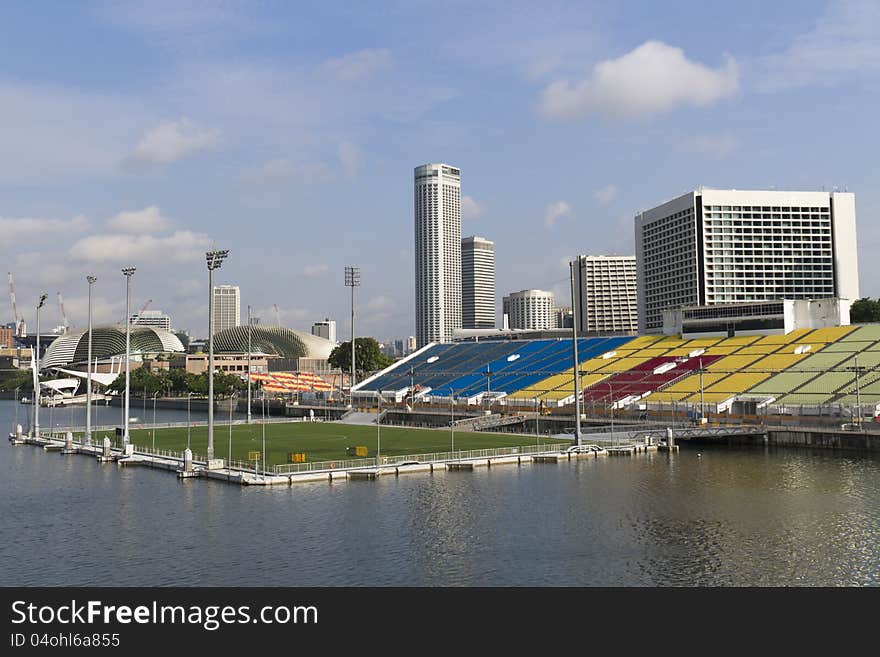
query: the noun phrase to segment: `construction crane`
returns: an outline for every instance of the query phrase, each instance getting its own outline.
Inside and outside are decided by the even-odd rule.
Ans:
[[[24,333],[24,320],[18,314],[15,294],[13,280],[13,274],[8,271],[8,285],[12,308],[16,334],[23,337]]]
[[[70,328],[70,324],[67,317],[65,309],[62,295],[59,290],[57,293],[57,298],[59,306],[62,323],[63,329],[66,334]]]
[[[147,307],[152,303],[152,299],[148,299],[143,305],[137,314],[135,320],[131,322],[132,327],[133,326],[138,323]]]
[[[280,319],[280,313],[277,304],[273,304],[274,311],[276,319],[276,324],[277,326],[281,326]]]

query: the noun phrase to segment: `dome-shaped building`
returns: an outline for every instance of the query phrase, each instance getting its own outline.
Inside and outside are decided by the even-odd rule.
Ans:
[[[145,326],[132,326],[130,330],[130,353],[133,360],[141,360],[144,356],[169,353],[180,353],[186,351],[178,337],[171,332],[160,328]],[[45,352],[41,362],[41,368],[66,367],[87,363],[88,358],[88,330],[78,330],[69,332],[55,339]],[[92,359],[100,362],[125,356],[125,325],[110,325],[92,328]]]
[[[326,360],[335,346],[330,340],[285,327],[275,326],[253,325],[251,329],[251,353],[259,353],[293,359],[304,358]],[[214,336],[214,353],[246,353],[248,349],[248,326],[236,326],[217,332]]]

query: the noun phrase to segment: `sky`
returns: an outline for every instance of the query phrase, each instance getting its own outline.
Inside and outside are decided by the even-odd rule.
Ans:
[[[561,306],[568,299],[567,260],[578,254],[633,254],[633,215],[701,185],[737,189],[846,189],[856,194],[861,294],[880,296],[880,157],[880,3],[875,1],[601,2],[393,2],[179,1],[63,3],[37,0],[0,5],[0,255],[14,276],[19,310],[33,331],[34,306],[41,291],[50,294],[41,325],[60,324],[56,294],[61,291],[71,325],[84,328],[87,321],[87,274],[94,274],[94,322],[122,321],[125,310],[125,281],[120,268],[133,265],[132,310],[147,302],[171,315],[175,328],[206,335],[208,290],[205,250],[231,250],[214,283],[240,285],[243,316],[248,303],[263,323],[281,323],[304,331],[323,317],[336,318],[341,338],[349,334],[349,290],[343,286],[345,265],[360,265],[363,285],[357,290],[357,333],[384,339],[414,335],[413,168],[427,162],[446,162],[462,169],[463,235],[481,235],[495,241],[498,305],[504,294],[527,287],[553,290]],[[11,321],[11,304],[5,300],[0,318]]]

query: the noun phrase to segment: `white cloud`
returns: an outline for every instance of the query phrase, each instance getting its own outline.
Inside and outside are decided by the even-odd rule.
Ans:
[[[679,152],[713,156],[719,158],[732,154],[738,147],[738,143],[736,139],[729,135],[704,135],[686,139],[678,144],[676,148]]]
[[[136,211],[123,211],[108,219],[106,224],[114,232],[139,234],[159,232],[167,228],[170,221],[162,215],[158,207],[150,206],[142,210]]]
[[[35,236],[40,236],[49,241],[62,237],[68,233],[83,231],[89,227],[89,222],[84,216],[78,215],[68,220],[39,218],[28,218],[0,217],[0,244],[5,246]]]
[[[329,73],[339,79],[347,81],[365,79],[371,77],[377,73],[393,66],[394,61],[389,49],[366,49],[325,61],[322,66]]]
[[[765,91],[775,91],[817,83],[836,83],[846,76],[880,70],[880,41],[877,36],[880,31],[880,4],[873,0],[844,0],[829,3],[824,15],[819,18],[812,30],[796,36],[785,50],[757,60],[758,89]]]
[[[471,197],[466,195],[461,197],[461,205],[462,217],[468,219],[482,217],[486,212],[486,207]]]
[[[555,81],[543,90],[538,109],[547,117],[555,119],[570,119],[593,113],[601,113],[611,117],[627,117],[644,116],[668,111],[678,106],[707,106],[736,93],[738,88],[738,67],[732,56],[725,56],[725,65],[717,70],[688,59],[682,50],[659,41],[647,41],[630,52],[616,59],[604,60],[595,65],[590,78],[573,83],[566,80]]]
[[[548,206],[545,212],[544,221],[545,226],[549,228],[554,226],[558,219],[567,216],[571,215],[571,206],[565,201],[556,201]]]
[[[180,120],[164,122],[146,134],[137,146],[130,160],[135,163],[148,164],[166,164],[171,163],[198,152],[216,147],[219,142],[219,131],[199,127],[186,118]]]
[[[163,237],[148,235],[120,234],[102,234],[89,236],[79,240],[70,247],[69,254],[75,260],[93,263],[104,263],[177,262],[202,260],[204,253],[211,245],[211,240],[207,235],[185,230]]]
[[[312,278],[320,276],[328,272],[329,270],[329,265],[321,263],[323,264],[311,265],[306,265],[303,270],[303,275],[308,278]]]
[[[320,162],[295,164],[286,159],[281,158],[269,161],[256,170],[243,176],[244,182],[259,184],[274,184],[299,182],[308,183],[313,183],[327,180],[331,176],[328,167]]]
[[[618,190],[614,184],[609,184],[599,189],[593,191],[593,196],[601,205],[607,205],[613,201],[618,195]]]
[[[354,145],[347,141],[339,144],[338,149],[338,154],[340,162],[345,172],[349,176],[354,176],[359,170],[362,164],[363,156],[360,150]]]

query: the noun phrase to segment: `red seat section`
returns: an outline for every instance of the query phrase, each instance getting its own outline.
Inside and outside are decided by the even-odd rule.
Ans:
[[[617,373],[606,379],[586,389],[583,393],[584,401],[605,404],[615,403],[628,397],[643,397],[680,378],[693,372],[706,367],[722,357],[718,355],[703,355],[698,357],[681,357],[661,356],[652,358],[626,371]],[[674,367],[656,374],[655,369],[674,363]]]

